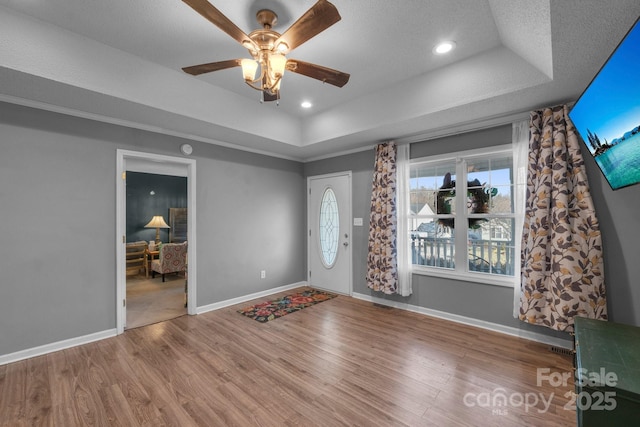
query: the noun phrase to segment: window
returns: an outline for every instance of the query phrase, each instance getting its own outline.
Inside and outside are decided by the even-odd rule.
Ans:
[[[338,248],[339,220],[338,206],[335,194],[331,188],[327,188],[323,194],[320,207],[319,230],[320,244],[323,264],[328,268],[333,266],[335,262]]]
[[[512,286],[515,269],[516,259],[515,225],[514,170],[512,151],[510,147],[486,149],[435,157],[412,160],[410,171],[410,198],[411,210],[409,216],[412,262],[416,273],[439,275]]]

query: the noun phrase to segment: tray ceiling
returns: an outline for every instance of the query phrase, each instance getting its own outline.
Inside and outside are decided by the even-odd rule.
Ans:
[[[240,45],[180,0],[0,0],[0,100],[21,104],[298,160],[307,160],[362,148],[387,139],[418,140],[456,130],[470,129],[482,123],[496,123],[532,109],[576,99],[640,13],[640,4],[635,0],[608,2],[597,0],[569,1],[530,0],[333,0],[343,19],[293,51],[290,57],[351,73],[350,83],[340,89],[293,73],[284,74],[280,104],[258,102],[259,93],[244,85],[239,67],[195,77],[182,73],[183,66],[249,56]],[[256,29],[255,11],[269,7],[279,15],[276,31],[283,32],[316,1],[240,0],[229,2],[209,0],[246,33]],[[432,47],[443,39],[455,40],[457,48],[447,56],[433,56]],[[300,108],[301,101],[310,100],[314,106],[307,110]]]

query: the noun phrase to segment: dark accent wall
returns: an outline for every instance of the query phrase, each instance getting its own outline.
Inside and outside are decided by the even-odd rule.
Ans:
[[[154,215],[162,215],[165,221],[169,224],[169,208],[187,208],[187,177],[181,177],[127,171],[126,178],[126,242],[132,242],[142,240],[148,241],[155,240],[156,229],[143,228]],[[169,229],[160,229],[160,240],[165,243],[169,241]]]

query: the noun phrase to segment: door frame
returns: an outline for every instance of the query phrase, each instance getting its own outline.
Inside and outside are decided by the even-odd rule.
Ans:
[[[126,270],[125,262],[126,224],[126,198],[125,183],[127,163],[137,171],[172,176],[183,176],[187,178],[187,239],[190,248],[187,253],[189,269],[191,273],[187,282],[187,311],[189,315],[197,315],[196,306],[197,297],[196,230],[196,160],[192,159],[151,153],[117,149],[116,158],[117,165],[116,176],[116,314],[116,324],[117,334],[121,334],[125,331],[126,319]]]
[[[345,171],[307,177],[307,283],[311,283],[310,271],[311,265],[311,258],[314,254],[310,237],[311,227],[310,217],[311,213],[311,180],[339,177],[345,176],[348,178],[347,213],[347,227],[349,235],[348,257],[348,295],[353,296],[353,245],[354,241],[353,236],[352,203],[353,205],[352,194],[352,170]]]

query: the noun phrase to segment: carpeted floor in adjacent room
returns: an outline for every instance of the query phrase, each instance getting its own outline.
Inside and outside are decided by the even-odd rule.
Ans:
[[[126,330],[171,319],[187,314],[187,310],[185,306],[185,278],[183,273],[167,274],[164,284],[160,276],[146,278],[142,275],[127,277],[127,308],[126,313],[127,317]]]

